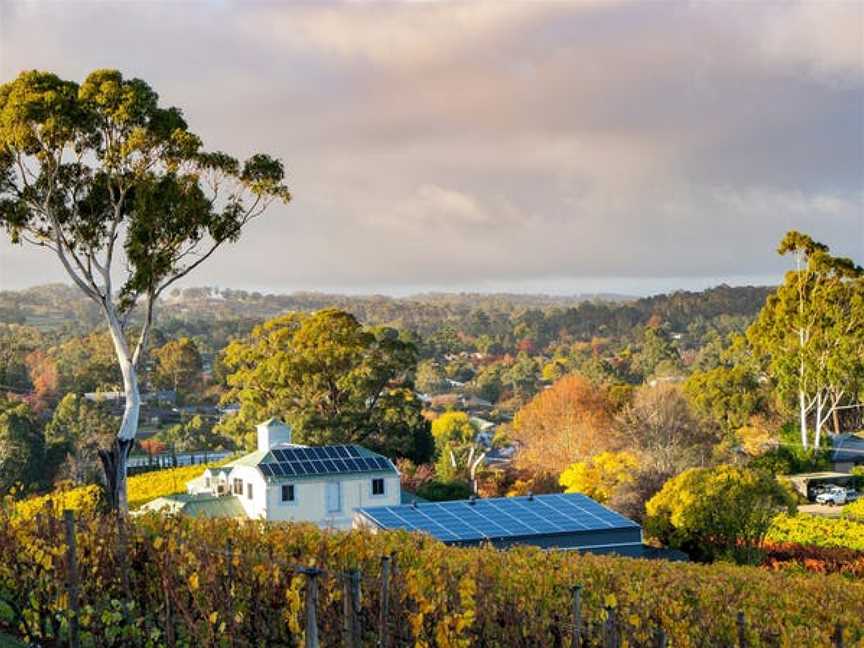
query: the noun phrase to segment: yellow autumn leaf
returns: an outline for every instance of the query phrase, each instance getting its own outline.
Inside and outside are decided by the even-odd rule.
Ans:
[[[604,598],[604,606],[613,608],[617,606],[617,599],[614,593],[608,593]]]
[[[189,586],[192,591],[196,591],[199,587],[199,577],[197,572],[189,576],[188,581]]]
[[[218,616],[219,616],[217,611],[213,611],[209,616],[209,621],[211,625],[215,625],[216,624],[218,620]]]

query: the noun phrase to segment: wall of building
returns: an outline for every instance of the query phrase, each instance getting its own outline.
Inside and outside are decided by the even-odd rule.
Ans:
[[[273,521],[307,521],[314,522],[324,527],[340,529],[351,529],[354,510],[361,507],[382,506],[395,506],[401,504],[400,481],[396,474],[372,474],[325,477],[315,480],[300,480],[293,482],[289,480],[273,480],[268,489],[266,503],[266,519]],[[340,510],[334,514],[327,511],[327,482],[340,484]],[[295,502],[281,502],[282,484],[294,484],[295,494]],[[382,477],[385,481],[385,495],[377,496],[372,495],[372,479]]]
[[[254,519],[266,519],[267,501],[267,484],[262,474],[257,468],[248,466],[235,466],[230,473],[228,482],[232,493],[235,479],[243,479],[243,491],[242,495],[237,495],[248,517]],[[253,490],[252,498],[248,498],[248,486],[251,482]]]

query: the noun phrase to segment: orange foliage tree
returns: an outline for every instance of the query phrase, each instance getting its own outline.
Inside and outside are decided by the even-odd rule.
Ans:
[[[602,451],[612,449],[614,445],[612,407],[606,388],[593,384],[581,375],[568,375],[555,382],[551,388],[543,391],[517,412],[512,427],[512,438],[518,445],[519,449],[515,457],[516,468],[538,473],[550,473],[559,474],[573,463],[590,457]]]

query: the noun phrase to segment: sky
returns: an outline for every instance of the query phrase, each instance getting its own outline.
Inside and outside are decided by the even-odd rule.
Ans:
[[[790,263],[774,252],[785,231],[799,229],[864,265],[864,1],[796,1],[701,0],[687,3],[649,0],[354,2],[12,2],[0,0],[0,82],[10,81],[23,69],[43,69],[80,82],[94,68],[112,67],[151,83],[165,104],[179,106],[206,146],[244,156],[262,150],[283,159],[294,198],[289,205],[273,207],[233,247],[224,249],[185,283],[276,292],[303,290],[404,294],[424,290],[642,294],[715,285],[777,282]],[[0,287],[9,289],[65,279],[59,264],[44,251],[12,246],[0,239]]]

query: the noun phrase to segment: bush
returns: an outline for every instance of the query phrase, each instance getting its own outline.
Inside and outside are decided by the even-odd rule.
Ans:
[[[752,563],[758,560],[760,547],[779,509],[794,510],[794,497],[773,475],[764,472],[724,465],[713,468],[692,468],[666,482],[660,492],[646,503],[645,530],[668,546],[687,551],[694,558],[700,560],[732,559],[740,563]]]
[[[325,645],[337,645],[342,633],[342,572],[355,567],[362,572],[361,619],[364,645],[374,645],[375,622],[380,612],[380,557],[394,554],[389,606],[393,629],[407,645],[448,647],[481,646],[548,646],[556,632],[566,636],[570,586],[583,585],[582,611],[589,628],[604,621],[606,605],[614,608],[628,646],[652,645],[654,628],[662,626],[671,645],[685,647],[735,644],[737,610],[748,615],[747,642],[754,648],[780,645],[804,648],[829,646],[836,623],[845,625],[847,646],[864,639],[864,583],[832,575],[775,573],[757,568],[719,564],[710,566],[549,551],[527,547],[510,550],[447,547],[428,537],[400,532],[333,532],[299,524],[252,524],[236,521],[180,518],[150,514],[131,519],[127,574],[135,605],[128,607],[114,517],[85,513],[79,516],[77,537],[80,574],[82,645],[95,648],[165,645],[169,618],[178,646],[219,646],[227,636],[238,645],[302,646],[305,580],[295,565],[314,565],[326,571],[319,583],[318,625]],[[63,525],[60,520],[9,520],[0,514],[0,609],[6,604],[12,613],[8,625],[29,642],[51,648],[67,644]],[[226,544],[230,539],[234,548],[230,584]],[[171,600],[171,615],[166,617],[165,600]],[[595,632],[589,645],[600,645]]]
[[[845,506],[842,513],[843,517],[860,522],[864,522],[864,497],[854,502]]]
[[[470,485],[468,483],[460,481],[447,481],[431,480],[422,484],[417,490],[417,495],[429,501],[444,501],[464,499],[468,498],[472,493]]]

